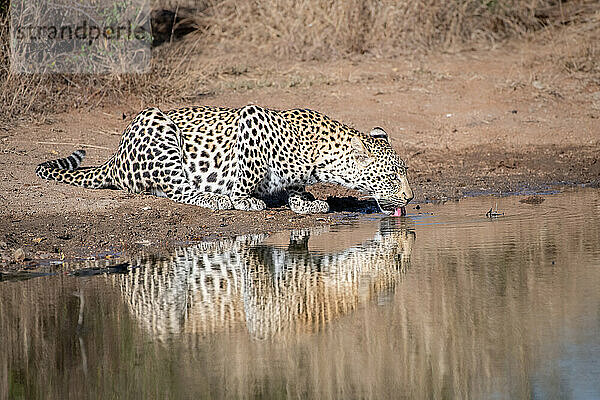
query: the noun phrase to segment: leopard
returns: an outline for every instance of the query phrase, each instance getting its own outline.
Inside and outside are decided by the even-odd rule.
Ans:
[[[124,130],[116,152],[101,166],[81,167],[86,151],[77,150],[67,157],[44,162],[37,166],[36,174],[41,178],[92,189],[111,188],[169,198],[176,202],[195,205],[213,210],[232,209],[250,211],[264,210],[272,199],[282,199],[297,214],[329,213],[329,204],[308,192],[305,187],[319,182],[341,185],[374,198],[381,212],[389,215],[405,207],[414,197],[407,176],[407,165],[392,146],[388,134],[378,126],[367,134],[311,109],[274,110],[251,104],[240,108],[208,106],[192,106],[163,111],[155,107],[147,108],[136,115]]]
[[[397,286],[410,269],[412,252],[417,237],[413,220],[387,217],[376,222],[360,221],[358,225],[334,228],[326,226],[296,229],[279,233],[279,238],[263,233],[250,233],[171,249],[167,254],[140,253],[130,257],[130,266],[124,273],[112,274],[109,280],[120,289],[123,300],[132,315],[142,329],[160,342],[167,342],[170,338],[185,335],[202,337],[243,327],[253,339],[284,338],[301,332],[312,333],[322,330],[325,325],[373,301],[382,304],[391,298]],[[340,248],[324,249],[318,246],[324,240],[323,235],[341,233]]]

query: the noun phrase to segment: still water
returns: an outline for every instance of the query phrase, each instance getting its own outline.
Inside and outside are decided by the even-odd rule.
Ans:
[[[443,205],[424,205],[406,217],[360,216],[346,225],[265,235],[250,235],[178,249],[170,254],[149,254],[130,259],[130,268],[121,273],[82,277],[58,275],[15,282],[0,282],[0,398],[141,398],[179,399],[194,398],[349,398],[600,399],[600,190],[589,189],[544,196],[543,204],[522,204],[519,196],[499,198],[481,197]],[[485,218],[485,212],[496,204],[505,215],[496,219]]]

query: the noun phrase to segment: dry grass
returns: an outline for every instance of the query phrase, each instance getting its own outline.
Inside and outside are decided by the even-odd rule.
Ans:
[[[410,1],[380,0],[376,1],[354,0],[335,2],[320,0],[295,1],[291,0],[245,1],[224,0],[210,2],[205,11],[197,16],[197,25],[204,28],[199,34],[207,38],[207,44],[224,48],[244,49],[251,48],[255,51],[266,52],[285,57],[325,60],[357,53],[395,54],[417,50],[426,51],[439,48],[450,48],[475,41],[492,41],[520,34],[540,28],[544,25],[536,16],[536,10],[547,7],[556,2],[552,1],[514,1],[506,2],[478,0],[424,0]]]
[[[564,2],[553,0],[447,0],[394,1],[390,0],[349,0],[341,3],[321,0],[273,0],[261,1],[207,0],[189,1],[155,0],[154,9],[181,10],[198,30],[181,41],[154,48],[151,70],[148,74],[94,75],[12,75],[9,70],[8,17],[0,15],[0,79],[0,125],[19,119],[62,111],[75,107],[89,107],[133,97],[144,103],[193,100],[205,94],[221,90],[244,90],[248,88],[275,85],[270,76],[247,79],[247,75],[259,64],[265,71],[281,60],[328,60],[349,57],[391,57],[416,52],[453,51],[480,46],[488,46],[506,38],[520,37],[544,27],[571,24],[589,23],[589,17],[597,15],[600,5],[588,0]],[[565,57],[562,63],[567,71],[592,72],[598,69],[599,50],[595,44],[586,41],[564,45]],[[306,83],[306,77],[297,76],[276,84],[290,87]]]
[[[0,129],[4,124],[13,123],[17,120],[36,118],[73,108],[92,108],[103,103],[115,102],[133,97],[139,97],[145,102],[155,102],[159,99],[179,97],[180,89],[184,84],[177,79],[185,77],[190,80],[193,75],[186,66],[180,64],[180,60],[186,58],[187,51],[183,46],[165,47],[155,50],[150,73],[142,74],[19,74],[11,72],[9,60],[8,28],[7,17],[0,24]]]
[[[587,19],[580,23],[571,25],[557,33],[551,38],[553,51],[548,58],[548,62],[557,66],[570,74],[579,77],[591,78],[600,84],[600,8],[595,13],[591,13]]]

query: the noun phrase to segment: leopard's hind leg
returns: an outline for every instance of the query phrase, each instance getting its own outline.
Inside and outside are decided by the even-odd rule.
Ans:
[[[121,187],[136,193],[150,193],[168,198],[181,203],[192,204],[213,209],[228,209],[233,208],[232,203],[228,196],[219,193],[203,192],[198,191],[190,183],[183,167],[182,144],[181,132],[175,123],[158,108],[150,108],[141,112],[125,130],[118,150],[114,157],[113,174],[114,180]]]

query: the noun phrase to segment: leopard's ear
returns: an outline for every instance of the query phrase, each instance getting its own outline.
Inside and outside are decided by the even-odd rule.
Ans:
[[[380,127],[374,127],[369,134],[371,137],[376,138],[380,138],[384,139],[389,142],[388,134]]]
[[[364,167],[369,164],[372,160],[371,154],[365,146],[363,142],[359,136],[355,136],[351,138],[352,153],[354,158],[359,165]]]

